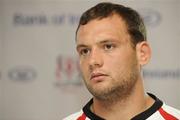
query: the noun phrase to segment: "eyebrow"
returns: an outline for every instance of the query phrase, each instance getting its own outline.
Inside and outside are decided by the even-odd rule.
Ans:
[[[112,43],[116,42],[112,39],[107,39],[97,42],[97,44]],[[84,47],[88,47],[88,45],[83,44],[79,44],[79,46],[78,44],[76,48],[78,51],[79,48]]]
[[[80,44],[76,46],[77,51],[79,48],[85,47],[87,47],[89,46],[82,44]]]
[[[103,40],[98,43],[102,44],[107,43],[112,42],[110,43],[115,42],[114,40],[110,39],[105,39],[107,40]]]

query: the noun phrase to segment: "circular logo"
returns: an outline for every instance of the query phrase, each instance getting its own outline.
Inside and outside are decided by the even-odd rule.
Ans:
[[[154,27],[159,25],[162,19],[161,15],[158,11],[151,9],[146,8],[138,10],[141,15],[142,16],[144,21],[147,26]]]
[[[19,80],[23,81],[32,80],[36,78],[37,74],[35,70],[36,69],[34,69],[30,67],[16,67],[12,69],[8,72],[8,77],[12,80]]]

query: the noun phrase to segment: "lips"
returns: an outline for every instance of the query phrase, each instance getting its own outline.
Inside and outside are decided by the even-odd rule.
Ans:
[[[107,74],[96,72],[95,72],[91,74],[91,79],[90,77],[91,80],[102,81],[104,77],[109,76]]]

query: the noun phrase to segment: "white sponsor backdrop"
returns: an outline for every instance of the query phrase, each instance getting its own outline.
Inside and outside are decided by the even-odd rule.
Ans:
[[[87,101],[91,98],[91,96],[83,85],[82,81],[79,75],[78,63],[75,50],[75,32],[78,20],[82,12],[91,6],[95,5],[99,1],[89,1],[81,0],[76,1],[46,0],[0,0],[0,7],[0,68],[0,120],[59,120],[68,115],[82,108]],[[144,69],[145,82],[146,90],[155,94],[168,104],[180,109],[180,61],[180,41],[179,43],[180,35],[180,12],[180,4],[179,0],[155,0],[149,1],[145,0],[127,1],[128,0],[120,1],[115,1],[132,7],[139,11],[142,14],[147,26],[148,34],[148,40],[151,44],[153,53],[151,61]]]

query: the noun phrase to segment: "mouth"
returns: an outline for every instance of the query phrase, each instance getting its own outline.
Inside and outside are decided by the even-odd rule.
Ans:
[[[92,73],[90,79],[91,80],[99,82],[104,80],[104,78],[108,76],[107,74],[99,73]]]

